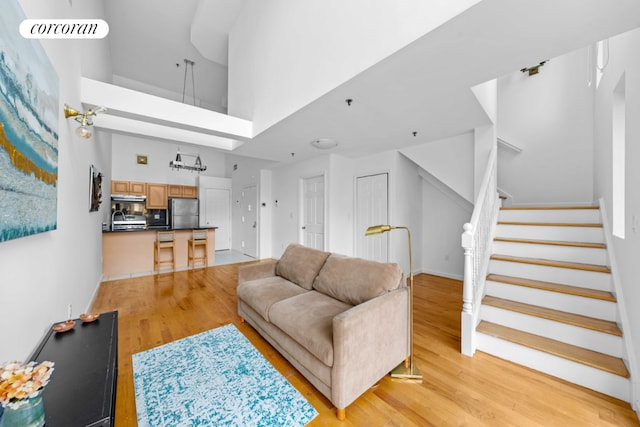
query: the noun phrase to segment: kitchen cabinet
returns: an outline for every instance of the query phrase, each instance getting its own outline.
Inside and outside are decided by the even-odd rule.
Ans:
[[[197,198],[197,186],[174,185],[170,184],[168,186],[168,197],[179,198]]]
[[[136,195],[146,195],[146,183],[142,182],[121,181],[111,180],[111,194]]]
[[[168,209],[168,186],[165,184],[147,183],[146,187],[147,193],[146,209]]]

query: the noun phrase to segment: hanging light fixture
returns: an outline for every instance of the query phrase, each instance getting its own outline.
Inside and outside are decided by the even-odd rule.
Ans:
[[[169,162],[169,166],[173,169],[183,169],[200,172],[204,171],[208,168],[203,165],[201,160],[199,154],[195,154],[181,153],[179,149],[176,155],[176,159]],[[192,157],[196,158],[195,159],[194,165],[189,165],[182,161],[182,156]]]
[[[99,107],[95,109],[90,109],[83,113],[78,110],[72,108],[65,104],[64,109],[65,118],[73,117],[80,125],[76,130],[76,134],[80,137],[87,139],[91,137],[92,133],[91,128],[93,124],[91,117],[108,110],[104,107]]]
[[[191,70],[192,89],[193,103],[194,107],[196,104],[195,82],[194,75],[194,70],[195,62],[188,59],[184,59],[185,67],[184,79],[183,84],[182,103],[186,102],[185,101],[185,97],[187,78],[187,70],[190,66]]]

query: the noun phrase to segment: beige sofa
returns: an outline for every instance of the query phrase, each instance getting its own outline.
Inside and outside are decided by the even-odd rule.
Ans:
[[[409,356],[409,293],[403,272],[396,263],[381,263],[324,252],[296,244],[288,245],[281,259],[241,266],[238,271],[238,312],[242,319],[250,324],[321,392],[336,406],[338,419],[345,419],[347,406]]]

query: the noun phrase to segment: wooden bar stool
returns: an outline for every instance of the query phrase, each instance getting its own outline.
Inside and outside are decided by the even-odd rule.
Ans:
[[[172,263],[173,272],[176,270],[176,266],[175,259],[176,261],[175,250],[175,236],[173,231],[157,231],[154,252],[154,270],[160,273],[160,264],[167,263]],[[161,260],[161,249],[171,249],[171,259]]]
[[[208,230],[192,230],[192,235],[188,242],[188,262],[192,269],[195,268],[196,261],[200,261],[204,262],[204,267],[208,266]],[[197,256],[196,254],[199,247],[204,251],[203,256]]]

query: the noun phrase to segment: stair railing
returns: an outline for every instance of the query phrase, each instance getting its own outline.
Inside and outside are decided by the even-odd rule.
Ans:
[[[475,353],[476,347],[475,331],[479,317],[480,302],[484,293],[484,288],[492,246],[492,239],[500,206],[500,201],[497,186],[497,146],[494,146],[489,157],[480,189],[477,196],[470,222],[464,224],[461,242],[464,249],[464,270],[463,301],[461,319],[461,352],[470,357]]]

